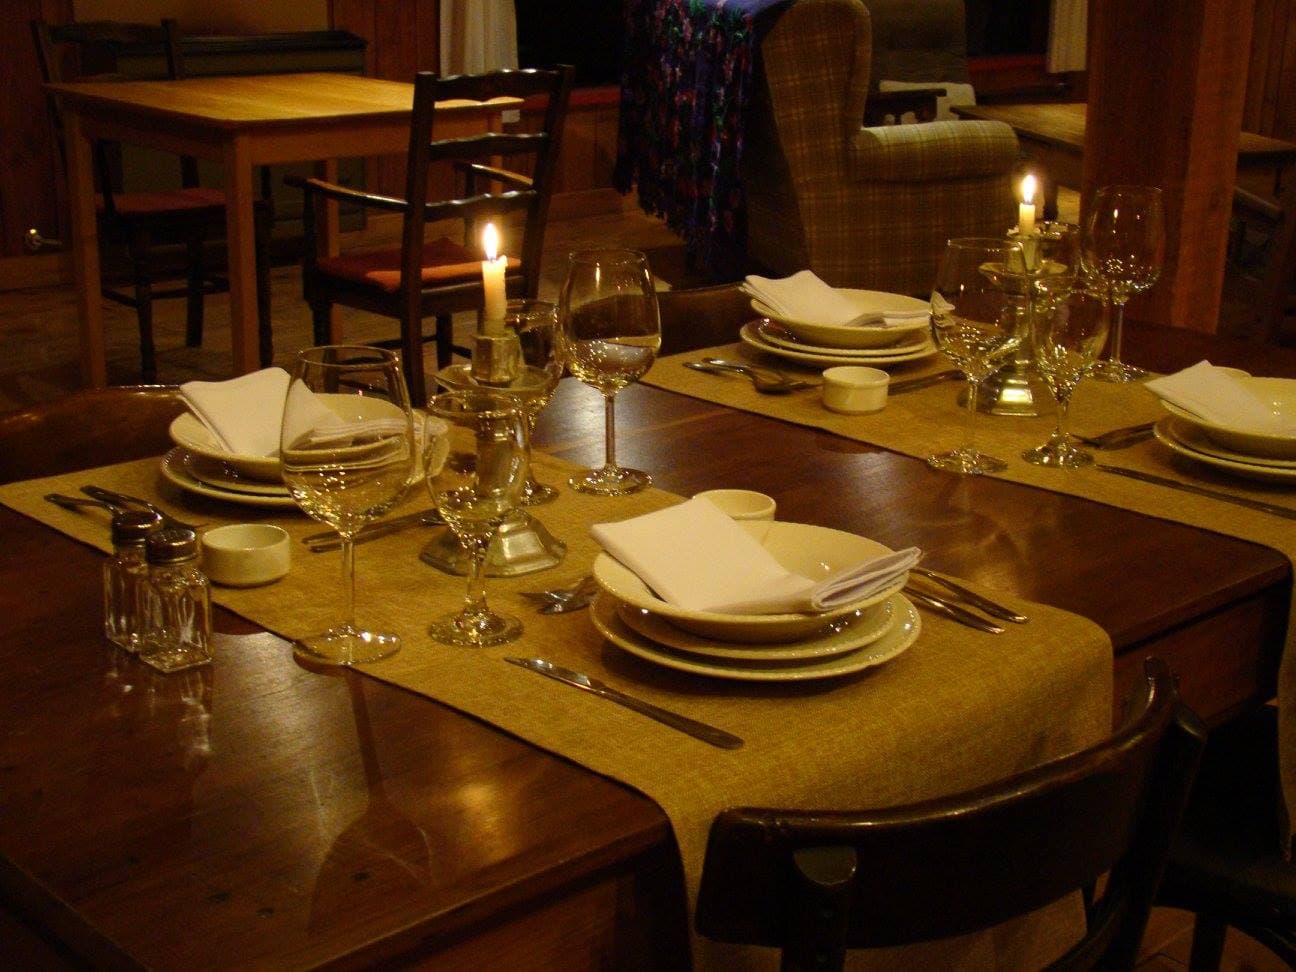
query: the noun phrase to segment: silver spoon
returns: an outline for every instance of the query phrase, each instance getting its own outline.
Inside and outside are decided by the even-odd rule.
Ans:
[[[748,366],[715,358],[710,358],[697,362],[687,362],[685,367],[709,373],[737,373],[748,377],[756,391],[765,394],[783,394],[816,386],[812,382],[790,378],[778,372],[768,373],[756,370]]]

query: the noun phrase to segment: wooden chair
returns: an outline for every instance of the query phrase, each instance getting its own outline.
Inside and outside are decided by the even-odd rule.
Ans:
[[[305,298],[313,310],[316,343],[328,343],[330,307],[338,303],[398,319],[401,339],[383,344],[400,348],[412,400],[419,404],[427,399],[423,362],[423,317],[434,317],[438,367],[447,365],[451,356],[451,314],[482,307],[481,257],[471,227],[482,221],[521,212],[525,219],[520,246],[511,241],[505,287],[510,297],[536,297],[543,237],[573,73],[571,66],[549,70],[504,70],[481,75],[443,78],[425,71],[416,75],[405,197],[400,199],[357,191],[315,179],[289,179],[289,183],[303,188],[306,241],[303,281]],[[403,214],[401,246],[382,251],[331,257],[318,255],[317,210],[327,200],[357,203],[366,208]],[[489,133],[474,137],[436,140],[435,102],[460,98],[481,101],[504,96],[546,100],[543,127],[537,132]],[[450,160],[465,179],[465,195],[447,200],[427,202],[430,164]],[[465,221],[465,246],[445,237],[425,240],[426,223],[452,219]],[[529,174],[500,167],[496,161],[520,158],[533,161]]]
[[[110,388],[79,391],[59,400],[0,415],[0,483],[49,475],[163,454],[173,445],[167,432],[172,421],[186,409],[175,386],[119,386]]]
[[[1282,856],[1277,744],[1277,711],[1263,706],[1211,731],[1179,836],[1172,847],[1157,903],[1194,912],[1196,916],[1190,963],[1193,972],[1219,969],[1226,930],[1231,925],[1260,942],[1292,968],[1296,968],[1296,864]]]
[[[1283,342],[1285,318],[1293,309],[1293,285],[1296,281],[1296,179],[1288,178],[1280,199],[1266,198],[1239,187],[1235,187],[1225,271],[1224,298],[1242,309],[1239,320],[1233,322],[1237,336],[1268,342]]]
[[[751,307],[751,298],[733,284],[658,292],[662,340],[659,354],[663,356],[738,341],[741,325],[757,316]]]
[[[1149,658],[1145,686],[1126,725],[1104,743],[988,786],[947,798],[878,811],[791,811],[745,808],[724,810],[712,823],[696,913],[697,931],[716,940],[781,947],[784,969],[840,969],[846,949],[895,946],[970,933],[1029,912],[1079,889],[1085,892],[1088,932],[1054,967],[1119,969],[1133,966],[1173,832],[1179,820],[1205,736],[1196,718],[1181,704],[1166,665]],[[1109,875],[1101,898],[1095,901],[1091,890],[1103,874]]]
[[[204,264],[204,240],[223,235],[226,220],[224,191],[200,186],[196,159],[185,156],[180,158],[181,188],[143,192],[119,193],[110,162],[111,146],[97,141],[92,150],[100,193],[98,212],[100,230],[105,237],[125,242],[131,265],[134,286],[128,292],[105,284],[101,292],[105,298],[134,309],[138,315],[142,379],[148,383],[157,379],[152,306],[154,300],[184,296],[187,300],[186,346],[201,346],[203,327],[203,302],[205,295],[228,292],[228,279],[209,271]],[[153,45],[165,52],[166,79],[184,78],[185,73],[176,21],[163,19],[161,26],[112,22],[89,22],[53,25],[34,20],[31,25],[42,75],[46,82],[122,79],[98,69],[115,67],[115,51],[126,46]],[[255,234],[261,365],[270,365],[273,355],[271,328],[268,248],[273,215],[267,191],[255,205]],[[185,285],[155,291],[155,246],[182,243],[186,252]],[[51,95],[50,105],[66,170],[66,149],[57,99]],[[75,73],[65,72],[65,61],[75,59],[79,66]]]

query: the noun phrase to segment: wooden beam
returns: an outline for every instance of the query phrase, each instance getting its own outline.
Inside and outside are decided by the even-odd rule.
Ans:
[[[1253,0],[1184,0],[1170,5],[1161,0],[1094,0],[1090,7],[1088,116],[1083,178],[1083,199],[1087,202],[1099,186],[1118,183],[1159,185],[1164,191],[1167,210],[1167,259],[1159,284],[1130,305],[1133,316],[1213,333],[1218,322],[1228,224],[1236,173],[1236,160],[1250,56]]]

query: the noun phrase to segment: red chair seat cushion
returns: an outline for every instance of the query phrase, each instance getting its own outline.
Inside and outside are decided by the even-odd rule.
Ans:
[[[400,248],[320,258],[317,264],[319,272],[363,284],[375,286],[389,293],[398,292],[400,285]],[[465,248],[445,236],[425,243],[422,259],[421,279],[423,284],[448,284],[481,280],[481,261]],[[521,267],[521,260],[509,256],[507,265],[510,270]]]
[[[214,208],[223,210],[225,206],[225,193],[220,189],[201,187],[135,193],[113,194],[113,201],[117,212],[123,216],[161,215],[166,213],[192,211]],[[101,212],[105,208],[101,195],[97,200],[97,207]]]

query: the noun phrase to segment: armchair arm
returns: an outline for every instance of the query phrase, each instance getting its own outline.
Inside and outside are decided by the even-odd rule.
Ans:
[[[998,121],[942,121],[922,124],[863,128],[851,135],[847,148],[851,179],[862,181],[914,182],[969,178],[1009,173],[1019,158],[1017,139],[1011,127]]]

